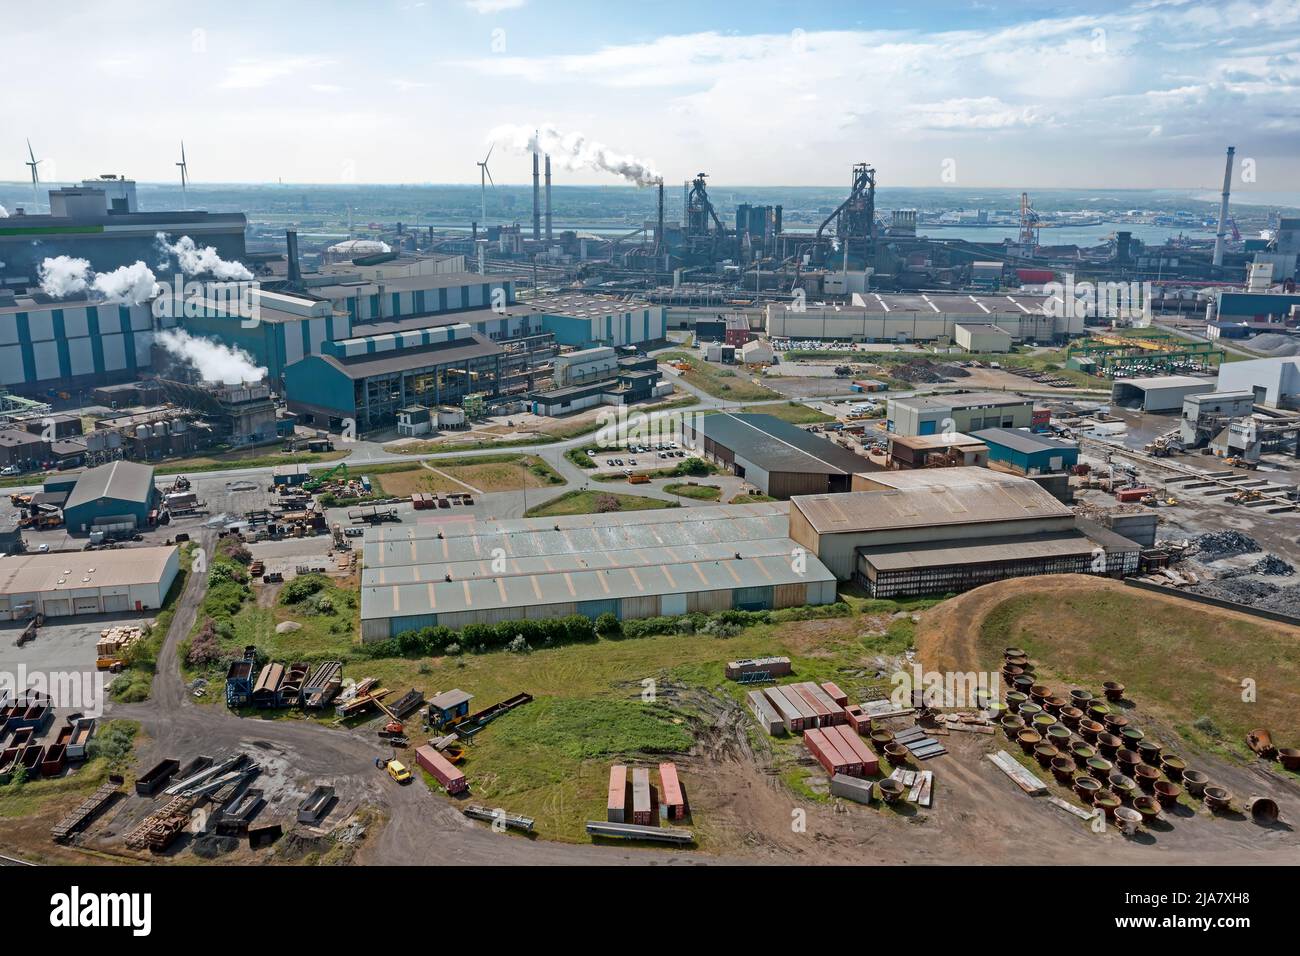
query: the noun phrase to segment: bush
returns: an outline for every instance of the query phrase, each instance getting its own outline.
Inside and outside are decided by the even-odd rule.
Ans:
[[[88,755],[92,760],[103,756],[111,770],[123,769],[131,763],[135,737],[138,727],[132,721],[114,720],[101,727],[88,743]]]
[[[240,539],[232,535],[228,535],[219,541],[217,548],[217,553],[246,566],[252,562],[252,554]]]
[[[286,606],[299,603],[320,591],[326,586],[326,580],[320,574],[310,574],[297,577],[285,584],[280,593],[279,603]]]
[[[507,644],[507,650],[512,653],[521,654],[530,653],[532,649],[522,635],[518,635]]]
[[[621,625],[616,615],[611,612],[604,612],[597,617],[594,625],[596,633],[603,636],[612,635],[621,633]]]
[[[595,513],[607,513],[618,512],[621,508],[620,501],[612,495],[608,494],[601,494],[596,496],[594,503]]]
[[[199,667],[216,662],[221,656],[217,630],[210,618],[203,623],[190,642],[186,658],[187,663],[192,667]]]
[[[679,476],[691,476],[695,477],[706,476],[711,473],[711,469],[708,463],[697,457],[691,457],[684,460],[677,465],[673,473]]]

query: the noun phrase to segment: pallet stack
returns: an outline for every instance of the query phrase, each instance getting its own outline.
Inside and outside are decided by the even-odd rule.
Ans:
[[[126,626],[118,625],[101,631],[100,639],[97,643],[96,656],[100,658],[117,658],[128,648],[141,639],[143,630],[137,626]]]

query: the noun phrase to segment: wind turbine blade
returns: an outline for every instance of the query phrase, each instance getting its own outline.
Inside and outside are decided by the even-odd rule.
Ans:
[[[495,189],[495,184],[490,172],[488,168],[485,163],[483,168],[488,180],[493,186]]]
[[[495,146],[495,142],[489,145],[489,149],[484,161],[483,161],[485,166],[488,161]]]
[[[29,139],[27,139],[27,143],[29,150],[29,157],[33,163],[37,162]]]

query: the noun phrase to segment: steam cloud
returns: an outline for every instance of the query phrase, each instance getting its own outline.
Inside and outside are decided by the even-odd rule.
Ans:
[[[112,272],[96,274],[92,283],[92,288],[105,302],[114,304],[139,305],[153,298],[156,293],[156,279],[154,273],[140,260],[131,265],[120,267]]]
[[[124,266],[108,273],[94,273],[88,260],[61,255],[44,259],[39,270],[42,291],[53,297],[62,298],[74,295],[88,294],[97,300],[112,304],[138,305],[148,301],[156,295],[156,281],[153,272],[142,262],[138,261],[129,266]]]
[[[235,349],[205,338],[194,337],[182,330],[172,329],[155,334],[154,341],[175,356],[193,366],[205,381],[235,384],[260,381],[267,375],[267,369],[256,365],[249,353],[241,349]]]
[[[48,257],[44,259],[39,269],[39,275],[42,291],[48,295],[60,298],[86,292],[89,287],[92,275],[89,260],[61,255],[53,258]]]
[[[253,273],[240,263],[223,260],[212,246],[200,247],[188,236],[183,236],[174,243],[168,243],[166,233],[158,232],[156,236],[157,243],[165,256],[175,256],[182,271],[186,276],[211,273],[217,280],[230,281],[242,280],[246,281],[254,279]]]
[[[650,161],[616,152],[605,145],[576,132],[565,134],[549,124],[537,128],[511,125],[496,127],[489,135],[490,140],[514,151],[548,154],[563,168],[573,170],[585,168],[608,172],[637,185],[648,186],[656,184],[660,177]]]
[[[0,203],[0,219],[8,218],[9,214],[6,208]]]

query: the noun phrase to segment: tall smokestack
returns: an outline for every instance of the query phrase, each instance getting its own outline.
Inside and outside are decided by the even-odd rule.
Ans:
[[[296,230],[286,230],[287,248],[287,275],[290,283],[301,283],[301,274],[299,262],[298,238]]]
[[[550,154],[545,154],[545,239],[549,243],[553,240],[552,227],[551,174],[551,163]]]
[[[1213,267],[1222,267],[1226,235],[1232,173],[1235,150],[1235,146],[1229,146],[1227,150],[1223,186],[1217,231],[1213,254]]]
[[[666,250],[666,242],[664,233],[665,225],[664,194],[664,182],[660,176],[657,186],[657,220],[656,243],[656,255],[662,255]]]
[[[541,239],[540,214],[540,189],[539,156],[535,150],[532,155],[533,197],[533,237],[535,241]]]

